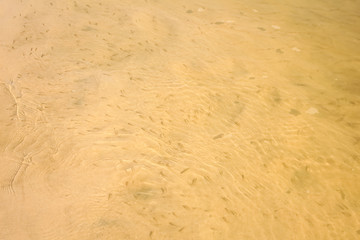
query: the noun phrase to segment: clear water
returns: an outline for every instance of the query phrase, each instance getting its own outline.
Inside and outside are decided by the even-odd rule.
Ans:
[[[184,0],[121,0],[88,1],[2,0],[0,7],[0,240],[6,240],[167,239],[209,240],[214,239],[344,239],[348,240],[360,238],[360,41],[360,1],[308,0]]]

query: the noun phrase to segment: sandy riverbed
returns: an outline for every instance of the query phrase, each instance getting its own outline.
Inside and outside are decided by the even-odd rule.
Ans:
[[[218,240],[339,239],[354,240],[360,238],[360,13],[360,1],[302,0],[267,1],[251,0],[122,0],[85,1],[1,0],[0,8],[0,240],[130,240],[137,239],[176,240]]]

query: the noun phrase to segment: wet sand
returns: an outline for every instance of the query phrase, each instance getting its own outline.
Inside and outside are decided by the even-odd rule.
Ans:
[[[154,239],[158,240],[265,239],[360,239],[360,233],[360,1],[266,0],[197,0],[193,1],[161,0],[88,1],[2,0],[0,7],[0,240],[27,240]]]

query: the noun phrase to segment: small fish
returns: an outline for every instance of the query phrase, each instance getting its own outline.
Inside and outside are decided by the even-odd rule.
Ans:
[[[225,135],[223,134],[219,134],[214,137],[212,138],[215,140],[223,137]]]

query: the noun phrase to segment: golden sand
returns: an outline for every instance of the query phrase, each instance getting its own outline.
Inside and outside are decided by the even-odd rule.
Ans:
[[[216,240],[322,240],[335,239],[354,240],[360,237],[360,0],[308,0],[105,0],[101,1],[79,0],[0,0],[0,240]]]

